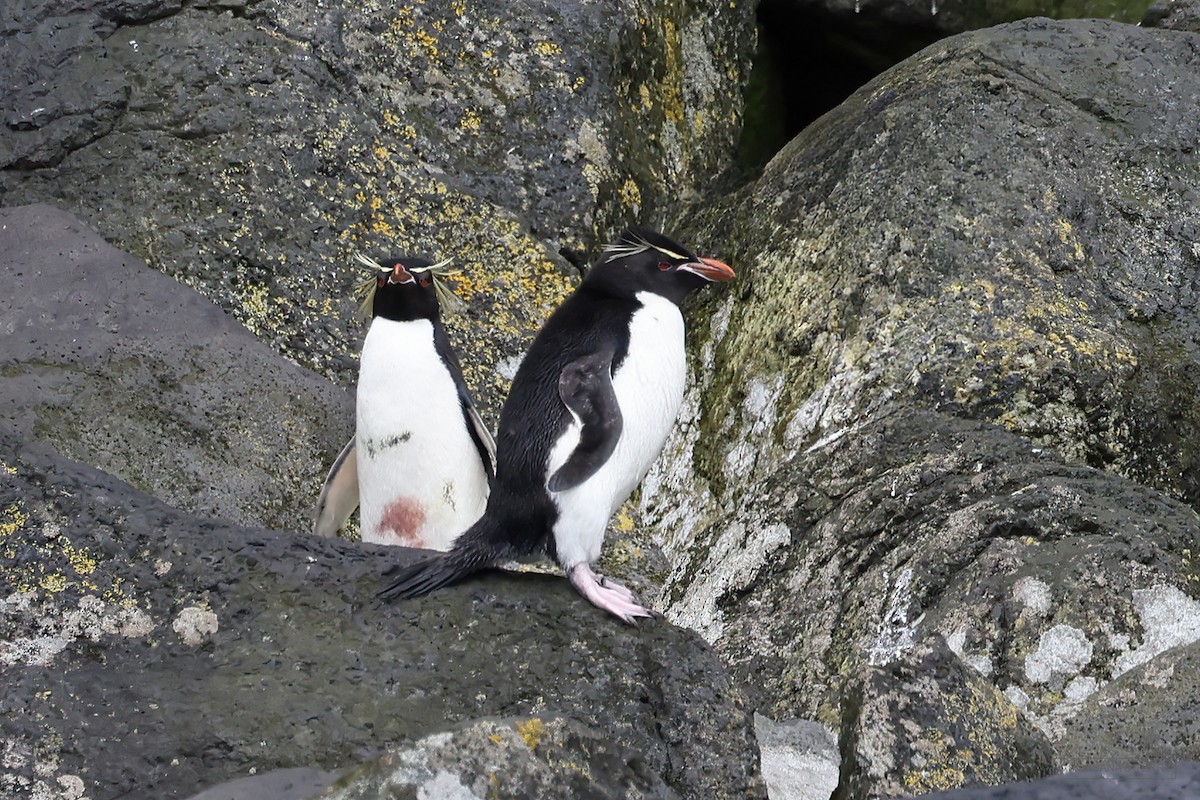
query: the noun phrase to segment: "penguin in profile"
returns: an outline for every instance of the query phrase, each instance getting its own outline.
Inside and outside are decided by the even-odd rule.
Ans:
[[[440,317],[440,304],[460,304],[435,273],[440,267],[421,257],[390,258],[380,263],[358,256],[374,273],[360,288],[364,314],[369,308],[371,323],[362,348],[356,402],[356,432],[336,460],[327,477],[315,511],[314,534],[335,536],[356,506],[360,507],[361,538],[366,542],[444,550],[483,513],[494,471],[495,444],[473,403]]]
[[[421,596],[501,561],[545,555],[559,563],[576,589],[592,603],[628,623],[651,614],[628,589],[593,572],[591,565],[599,557],[608,520],[636,487],[659,454],[680,408],[686,380],[684,322],[678,304],[691,292],[711,282],[732,280],[733,269],[718,260],[699,257],[660,233],[629,228],[603,255],[537,334],[519,368],[501,413],[497,446],[497,472],[483,517],[465,531],[446,554],[404,569],[379,595],[386,600]]]

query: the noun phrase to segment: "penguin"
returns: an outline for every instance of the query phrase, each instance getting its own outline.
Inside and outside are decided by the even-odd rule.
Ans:
[[[439,267],[423,257],[389,258],[379,264],[360,257],[375,272],[362,290],[372,318],[362,349],[356,400],[356,432],[335,461],[325,481],[315,512],[314,534],[334,536],[357,505],[360,509],[360,529],[365,542],[444,550],[483,513],[494,473],[495,445],[472,400],[440,316],[439,297],[457,302],[434,273]]]
[[[609,518],[638,485],[661,450],[677,416],[686,382],[685,327],[679,304],[688,294],[710,283],[732,280],[735,272],[722,261],[700,257],[660,233],[631,227],[606,249],[575,290],[554,312],[534,339],[518,369],[501,413],[497,439],[497,471],[485,512],[442,556],[405,568],[378,594],[385,600],[419,597],[502,561],[544,556],[556,561],[583,598],[627,623],[651,614],[626,587],[593,572]]]

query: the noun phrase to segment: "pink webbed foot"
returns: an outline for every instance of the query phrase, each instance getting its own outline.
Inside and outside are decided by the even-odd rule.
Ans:
[[[627,588],[618,583],[596,575],[587,564],[578,564],[569,571],[568,575],[571,582],[580,593],[592,604],[612,614],[628,624],[634,624],[637,617],[652,617],[652,612],[635,601],[633,593]]]

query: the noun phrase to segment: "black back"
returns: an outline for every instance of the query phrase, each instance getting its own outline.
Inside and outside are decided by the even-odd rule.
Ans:
[[[506,523],[506,537],[518,553],[533,553],[543,548],[552,558],[555,554],[551,528],[558,514],[545,488],[547,463],[551,449],[571,424],[571,416],[559,395],[559,377],[567,365],[593,353],[611,352],[614,373],[627,353],[632,315],[642,306],[636,294],[648,290],[676,302],[708,282],[697,275],[673,269],[678,265],[696,261],[694,254],[658,233],[631,228],[594,264],[574,293],[553,313],[536,336],[518,370],[501,414],[497,439],[497,473],[487,512]]]

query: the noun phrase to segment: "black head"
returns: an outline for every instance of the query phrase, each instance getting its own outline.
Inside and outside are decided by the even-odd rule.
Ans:
[[[601,258],[589,271],[582,282],[584,286],[620,296],[631,296],[644,291],[652,292],[678,303],[689,293],[712,282],[727,281],[735,277],[732,269],[721,261],[697,256],[687,249],[659,233],[639,228],[629,228],[615,242],[607,246]]]
[[[371,306],[371,316],[398,321],[407,321],[419,319],[437,320],[439,316],[439,304],[431,261],[420,256],[386,258],[378,262],[383,269],[376,274]]]

